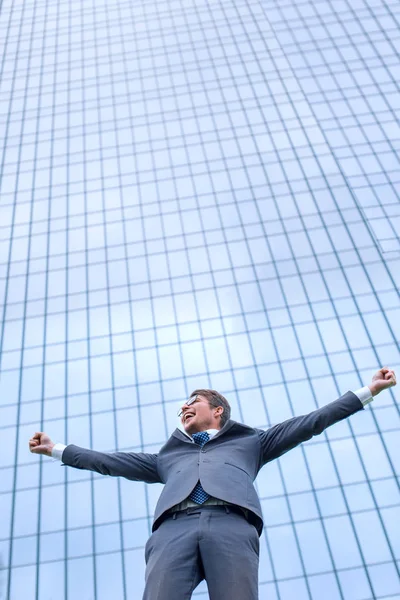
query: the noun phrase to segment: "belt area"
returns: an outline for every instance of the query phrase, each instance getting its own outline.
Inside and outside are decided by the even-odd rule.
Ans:
[[[185,508],[181,510],[171,510],[166,513],[164,518],[171,517],[175,519],[178,515],[186,514],[192,514],[204,511],[214,510],[223,511],[228,514],[231,512],[237,513],[247,519],[247,516],[244,509],[236,505],[226,503],[224,504],[218,504],[204,505],[192,506]]]

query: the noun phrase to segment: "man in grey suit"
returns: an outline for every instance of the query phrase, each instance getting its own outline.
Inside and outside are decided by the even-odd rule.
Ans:
[[[258,595],[259,538],[263,527],[261,508],[253,483],[260,469],[266,464],[336,423],[363,409],[379,392],[397,384],[394,371],[384,367],[375,374],[370,385],[353,392],[347,392],[337,400],[304,416],[292,418],[265,431],[247,426],[230,419],[230,406],[226,399],[215,390],[196,390],[182,407],[180,413],[183,430],[176,429],[157,454],[121,452],[105,453],[89,450],[73,445],[54,444],[46,433],[38,432],[28,441],[31,452],[60,458],[65,465],[113,476],[121,476],[131,480],[165,484],[156,508],[151,536],[145,547],[146,583],[143,600],[188,600],[201,580],[206,579],[211,600],[256,600]]]

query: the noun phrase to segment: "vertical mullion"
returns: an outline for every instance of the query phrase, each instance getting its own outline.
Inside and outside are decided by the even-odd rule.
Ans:
[[[16,426],[13,483],[12,502],[10,526],[10,541],[8,563],[9,567],[7,583],[7,598],[10,597],[11,591],[13,572],[12,566],[16,500],[17,490],[16,488],[17,484],[19,433],[19,428],[21,415],[22,389],[22,384],[24,361],[25,343],[26,323],[30,270],[32,232],[33,216],[33,202],[31,198],[29,209],[30,218],[29,221],[26,277],[23,307],[21,346],[21,353],[19,365],[18,398]],[[21,117],[21,136],[18,148],[18,155],[12,223],[12,235],[14,230],[16,210],[18,199],[17,195],[20,183],[21,157],[23,145],[23,130],[27,108],[28,94],[24,95],[22,114]],[[13,86],[13,91],[10,97],[10,103],[8,117],[8,125],[11,121],[11,115],[14,87],[17,82],[16,78],[18,62],[18,49],[17,56],[14,63]],[[36,15],[36,6],[34,5],[31,30],[29,40],[29,47],[32,48],[34,37],[36,23],[35,19]],[[13,240],[11,236],[7,277],[7,284],[8,282],[12,258]],[[24,5],[21,16],[19,33],[18,38],[20,42],[23,23],[25,4]],[[29,55],[26,77],[28,83],[30,79],[30,73],[29,69],[31,61],[31,55]],[[4,324],[6,314],[8,291],[7,285],[3,317]],[[0,338],[0,353],[2,350],[2,341],[4,338],[4,329]]]
[[[98,123],[100,131],[100,142],[99,151],[100,155],[101,199],[101,207],[103,219],[103,225],[105,245],[105,251],[106,263],[105,267],[106,283],[107,305],[107,313],[109,329],[110,333],[109,340],[110,355],[109,356],[111,376],[112,414],[115,443],[118,448],[118,437],[115,390],[116,386],[115,381],[113,342],[111,311],[111,304],[109,274],[110,265],[109,260],[109,246],[107,232],[107,211],[105,203],[105,184],[103,148],[102,119],[100,109],[101,105],[100,92],[101,87],[98,80],[98,71],[96,68],[97,106]],[[119,535],[121,546],[120,555],[121,557],[123,598],[127,599],[126,580],[126,571],[123,538],[121,486],[119,478],[117,484],[118,506],[118,519]],[[112,54],[110,44],[110,33],[108,23],[107,26],[108,34],[106,37],[110,63],[112,60]],[[96,56],[98,56],[98,41],[96,33],[95,35],[95,44]],[[110,84],[112,90],[113,82],[113,74],[111,69]],[[106,18],[108,15],[107,2],[104,3]],[[93,3],[93,14],[96,15],[96,10],[95,3]],[[114,100],[114,95],[112,92],[112,97]]]
[[[83,189],[84,201],[84,207],[85,255],[85,278],[86,300],[86,331],[84,337],[86,339],[88,388],[88,408],[89,444],[91,449],[93,449],[93,425],[92,418],[93,414],[92,393],[92,372],[91,368],[92,344],[90,321],[90,308],[89,304],[90,300],[88,282],[88,253],[87,230],[87,181],[88,169],[86,161],[86,153],[87,149],[86,138],[87,131],[86,126],[86,116],[88,112],[86,90],[86,86],[82,84],[82,99],[83,109],[82,131],[84,163]],[[93,584],[94,600],[97,600],[98,591],[97,574],[97,551],[95,526],[95,502],[94,473],[90,472],[91,527],[92,552]],[[82,26],[81,31],[81,41],[83,74],[85,74],[85,46],[84,29]],[[82,23],[85,21],[85,15],[82,2],[81,7],[81,13]],[[89,12],[89,17],[96,13],[96,8],[93,3],[93,11],[92,15]]]
[[[48,293],[51,228],[53,177],[54,128],[56,109],[56,86],[54,84],[52,98],[52,125],[51,129],[52,133],[50,145],[49,162],[49,195],[47,215],[46,267],[45,268],[45,275],[46,279],[44,305],[44,325],[42,355],[42,361],[43,369],[42,374],[41,397],[40,426],[40,430],[43,431],[44,419],[44,405],[45,391],[46,369],[48,357],[46,352],[47,342]],[[36,600],[40,599],[40,569],[41,563],[40,559],[41,539],[41,521],[42,499],[43,475],[43,460],[41,457],[39,466],[38,503],[37,534],[36,559]],[[40,141],[40,128],[39,130],[41,102],[42,96],[40,96],[38,104],[37,115],[37,121],[38,125],[35,148],[34,174],[36,174],[36,163],[38,148]],[[43,65],[46,52],[46,36],[44,36],[42,47],[41,64],[38,87],[41,92],[44,76],[44,70]],[[46,0],[45,5],[46,14],[43,25],[45,31],[47,31],[47,10],[49,6],[48,0]],[[57,50],[59,16],[57,11],[57,23],[55,37],[55,50]],[[58,53],[55,51],[54,79],[56,83],[57,63],[57,59]],[[57,10],[60,6],[60,0],[57,0]]]

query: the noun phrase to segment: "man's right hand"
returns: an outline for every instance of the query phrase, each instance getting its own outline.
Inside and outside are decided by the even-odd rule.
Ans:
[[[37,454],[41,454],[46,455],[51,457],[53,448],[55,444],[52,441],[48,435],[42,432],[36,432],[33,436],[29,441],[29,447],[31,452]]]

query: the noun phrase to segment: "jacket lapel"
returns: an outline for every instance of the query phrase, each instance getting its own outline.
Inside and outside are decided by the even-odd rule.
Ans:
[[[192,439],[178,428],[176,428],[172,435],[182,441],[190,444],[194,443]]]

